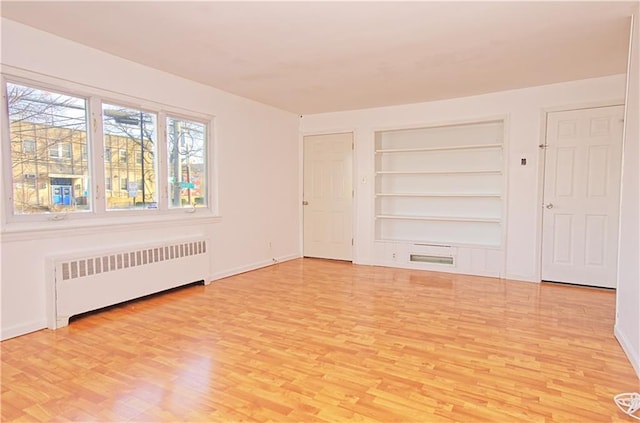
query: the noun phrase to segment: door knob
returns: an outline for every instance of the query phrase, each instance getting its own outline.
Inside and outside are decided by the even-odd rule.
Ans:
[[[544,207],[548,209],[551,209],[555,206],[551,203],[549,203],[544,206]]]
[[[308,201],[303,201],[302,204],[303,205],[305,206],[309,204]]]

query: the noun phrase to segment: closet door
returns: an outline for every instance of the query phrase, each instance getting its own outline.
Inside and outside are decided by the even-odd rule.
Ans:
[[[340,134],[305,136],[303,140],[304,157],[303,230],[303,256],[352,261],[352,247],[353,189],[352,185],[353,137],[352,133]]]
[[[616,286],[617,251],[623,112],[623,105],[591,109],[575,110],[549,113],[547,119],[547,130],[545,148],[545,165],[543,217],[542,280],[612,288]]]

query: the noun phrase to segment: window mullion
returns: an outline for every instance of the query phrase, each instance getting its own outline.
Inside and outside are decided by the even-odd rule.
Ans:
[[[158,114],[158,135],[156,152],[158,159],[157,167],[158,181],[158,188],[159,192],[158,199],[159,202],[158,206],[160,210],[168,210],[168,189],[167,150],[167,116],[165,112],[161,111]]]
[[[12,181],[13,177],[11,173],[12,168],[11,155],[11,147],[10,142],[2,142],[0,146],[1,156],[0,172],[3,172],[1,179],[4,185],[0,187],[3,198],[7,201],[2,201],[0,207],[3,209],[0,211],[2,219],[2,226],[7,221],[7,217],[11,217],[13,213],[13,198]],[[0,116],[2,136],[2,140],[10,140],[9,119],[9,114],[7,104],[7,91],[6,80],[2,77],[2,103],[0,107],[1,118]]]
[[[103,214],[106,210],[106,198],[105,191],[106,187],[105,176],[104,156],[105,152],[103,133],[102,106],[100,98],[92,96],[89,100],[90,119],[89,125],[91,137],[90,140],[90,152],[92,173],[92,195],[94,199],[94,212],[97,214]]]

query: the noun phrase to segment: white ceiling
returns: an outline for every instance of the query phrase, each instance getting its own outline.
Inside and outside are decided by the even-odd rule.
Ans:
[[[2,0],[1,5],[2,16],[131,60],[295,113],[306,114],[428,101],[626,72],[629,17],[637,1],[535,2],[419,2],[311,1],[287,2],[206,2],[156,1],[134,2],[99,1],[77,2]]]

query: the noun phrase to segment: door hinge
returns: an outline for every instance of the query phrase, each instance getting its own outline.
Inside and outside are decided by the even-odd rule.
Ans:
[[[352,237],[352,242],[351,243],[353,247],[354,244],[354,240]]]

